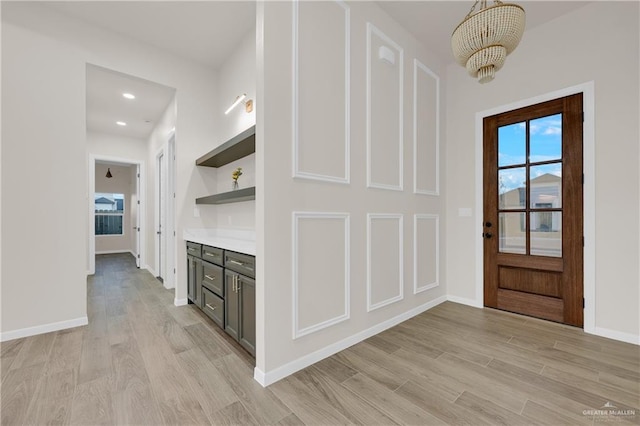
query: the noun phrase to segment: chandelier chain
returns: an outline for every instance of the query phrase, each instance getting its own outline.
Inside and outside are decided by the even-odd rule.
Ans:
[[[477,5],[480,4],[480,8],[479,8],[478,12],[486,8],[487,8],[487,0],[476,0],[474,4],[472,6],[466,17],[467,18],[473,14],[475,10]],[[494,0],[494,4],[498,5],[502,4],[502,1],[498,0]]]

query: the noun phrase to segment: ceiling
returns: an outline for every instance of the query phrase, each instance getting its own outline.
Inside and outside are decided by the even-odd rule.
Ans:
[[[183,58],[197,62],[214,69],[219,68],[231,54],[233,50],[256,25],[256,2],[236,0],[234,1],[56,1],[43,3],[57,11],[119,34],[151,45]]]
[[[219,68],[231,54],[233,50],[256,25],[256,1],[56,1],[43,3],[60,12],[88,22],[94,25],[155,46],[176,55],[205,65],[215,69]],[[470,10],[474,1],[428,1],[424,0],[404,1],[389,0],[375,2],[447,64],[453,61],[450,49],[450,37],[453,30]],[[533,1],[515,1],[526,9],[527,30],[585,5],[587,1],[556,1],[537,0]]]
[[[232,54],[233,50],[256,25],[256,1],[57,1],[40,3],[47,7],[105,29],[159,48],[179,57],[196,62],[213,69],[219,68]],[[87,75],[87,127],[91,130],[145,139],[173,96],[173,89],[112,71],[93,67]],[[449,45],[452,31],[470,10],[473,1],[376,1],[376,3],[445,63],[454,62]],[[526,9],[528,30],[589,3],[584,1],[538,1],[517,1]],[[125,89],[137,95],[136,101],[128,101],[121,96]],[[113,124],[119,119],[129,124],[123,128]]]
[[[147,139],[156,124],[175,95],[175,89],[142,79],[93,65],[87,65],[86,102],[86,108],[87,130],[90,131],[141,139]],[[135,95],[135,99],[130,100],[123,97],[124,92]],[[127,122],[127,126],[120,126],[115,123],[119,121]]]
[[[453,31],[469,12],[474,2],[470,1],[377,1],[380,7],[384,10],[445,63],[453,63],[454,59],[451,52],[450,38]],[[585,1],[548,1],[544,0],[530,1],[522,1],[514,0],[513,2],[524,7],[526,14],[526,29],[530,29],[590,3]]]
[[[256,1],[237,1],[66,1],[40,2],[44,7],[104,29],[158,48],[178,57],[195,62],[212,69],[217,69],[230,57],[236,47],[256,25]],[[87,104],[86,108],[87,130],[91,131],[141,139],[147,139],[175,93],[174,89],[143,79],[94,66],[87,66]],[[126,92],[136,95],[136,100],[127,100],[121,96]],[[118,126],[115,121],[125,121],[127,126]]]

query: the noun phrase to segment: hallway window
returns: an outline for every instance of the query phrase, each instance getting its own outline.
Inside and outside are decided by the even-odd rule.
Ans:
[[[95,193],[95,235],[123,235],[124,200],[124,194],[112,193]]]

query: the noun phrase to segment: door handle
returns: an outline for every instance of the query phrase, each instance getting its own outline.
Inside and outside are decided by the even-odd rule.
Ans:
[[[492,234],[488,232],[484,233],[483,232],[482,237],[488,239],[492,237]]]
[[[485,227],[489,227],[488,228],[492,226],[492,223],[490,222],[486,222],[485,225]]]

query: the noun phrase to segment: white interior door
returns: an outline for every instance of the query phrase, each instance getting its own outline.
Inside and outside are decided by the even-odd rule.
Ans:
[[[166,200],[166,189],[167,185],[166,178],[166,161],[164,152],[161,152],[157,158],[158,182],[158,192],[157,197],[158,203],[157,207],[158,215],[158,225],[156,233],[157,237],[158,256],[157,271],[157,275],[162,281],[166,276]]]
[[[136,210],[133,219],[134,227],[133,225],[135,254],[136,265],[139,269],[141,265],[140,240],[141,230],[140,222],[141,217],[140,208],[141,210],[140,201],[140,192],[141,188],[140,181],[140,174],[141,172],[139,163],[135,167],[135,196],[136,204],[132,207]]]
[[[167,149],[167,187],[166,196],[167,200],[166,205],[166,267],[165,288],[175,288],[176,278],[175,280],[176,262],[176,237],[175,214],[175,135],[172,135],[168,142]]]

